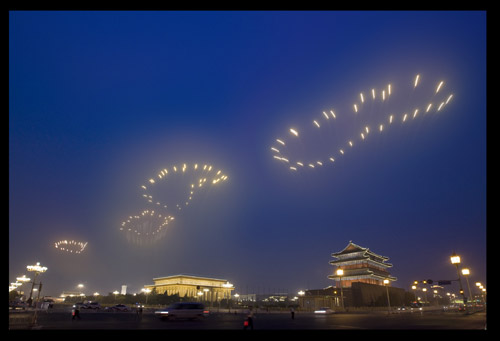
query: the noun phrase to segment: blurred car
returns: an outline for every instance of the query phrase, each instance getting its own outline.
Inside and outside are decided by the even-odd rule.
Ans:
[[[54,300],[50,298],[46,298],[48,299],[44,299],[43,302],[43,303],[47,303],[48,304],[48,308],[54,308]]]
[[[120,311],[127,312],[131,310],[128,306],[122,304],[118,304],[110,307],[106,307],[105,310],[110,311]]]
[[[407,309],[407,307],[405,306],[401,306],[396,309],[399,311],[406,311]]]
[[[155,315],[163,320],[172,319],[198,319],[206,317],[210,313],[205,308],[203,304],[195,302],[182,302],[173,304],[165,309],[155,311]]]
[[[315,314],[333,314],[335,313],[334,310],[333,310],[329,307],[323,307],[321,308],[320,308],[314,311]]]
[[[89,302],[85,304],[80,308],[83,309],[89,309],[96,310],[101,309],[101,305],[97,302]]]
[[[78,302],[73,304],[73,308],[82,309],[83,307],[84,305],[85,307],[85,303],[81,302]]]
[[[28,305],[27,303],[22,301],[17,301],[17,300],[15,301],[9,301],[9,309],[12,310],[25,310]]]

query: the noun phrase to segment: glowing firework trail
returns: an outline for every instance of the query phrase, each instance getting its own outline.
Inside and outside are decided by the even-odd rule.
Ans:
[[[184,206],[188,206],[194,196],[196,191],[208,184],[214,185],[227,179],[227,175],[223,174],[221,170],[215,171],[212,165],[203,164],[203,166],[196,164],[190,166],[186,164],[178,166],[174,165],[171,169],[165,168],[157,174],[156,180],[153,178],[149,179],[150,185],[140,185],[144,192],[143,196],[149,202],[161,207],[179,210]],[[180,186],[184,186],[184,196],[181,198],[178,197],[178,190],[174,193],[170,193],[163,188],[156,189],[167,183],[170,178],[175,177],[172,181],[177,181]],[[180,174],[176,175],[176,173],[190,173],[190,177],[186,178]],[[272,150],[279,153],[279,149],[275,148]]]
[[[285,164],[290,170],[295,171],[302,169],[315,169],[329,161],[328,164],[333,164],[336,159],[346,154],[357,145],[356,141],[367,141],[372,128],[380,133],[384,133],[401,124],[408,125],[413,121],[427,116],[432,113],[441,112],[454,96],[450,93],[444,94],[446,87],[445,81],[439,80],[431,82],[422,75],[417,73],[411,81],[403,82],[406,86],[398,86],[398,83],[391,83],[379,88],[372,88],[357,93],[354,103],[344,103],[344,110],[326,110],[316,117],[312,118],[312,128],[306,127],[297,127],[289,128],[290,135],[286,134],[274,140],[279,143],[269,147],[274,159]],[[345,134],[340,143],[338,131],[351,131],[350,136]],[[301,130],[301,139],[296,139],[299,135]]]
[[[200,191],[210,186],[214,186],[219,183],[227,180],[228,176],[223,173],[222,170],[218,170],[209,164],[189,164],[184,163],[161,169],[155,176],[146,180],[145,184],[140,185],[142,192],[142,196],[150,206],[154,208],[144,210],[138,215],[130,216],[121,223],[120,231],[126,233],[128,240],[142,244],[153,242],[164,236],[167,225],[174,220],[174,216],[173,211],[177,213],[189,205]],[[279,153],[279,149],[273,147],[273,151]],[[284,144],[282,140],[277,140],[278,143]]]
[[[87,242],[81,242],[73,240],[62,240],[54,243],[55,248],[61,251],[72,253],[79,254],[84,251],[85,247],[87,246]]]
[[[121,223],[120,231],[125,232],[128,240],[135,243],[144,244],[151,243],[164,236],[167,227],[170,222],[174,220],[174,217],[169,215],[163,215],[152,210],[143,210],[139,215],[129,216],[126,220]]]

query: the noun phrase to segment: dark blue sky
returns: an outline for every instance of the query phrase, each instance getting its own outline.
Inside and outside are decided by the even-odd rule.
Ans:
[[[9,13],[9,281],[25,272],[25,265],[38,261],[50,269],[43,277],[45,293],[56,295],[84,282],[89,291],[110,292],[125,284],[135,291],[159,276],[188,273],[224,278],[235,284],[238,292],[286,289],[291,292],[330,285],[331,254],[344,248],[350,240],[390,258],[392,275],[399,277],[394,286],[408,288],[413,279],[447,279],[457,277],[448,257],[455,250],[472,270],[471,281],[486,281],[486,12],[477,12],[127,12],[14,11]],[[351,105],[352,98],[372,87],[412,80],[417,73],[433,82],[442,79],[455,97],[440,115],[424,117],[361,146],[335,168],[324,168],[310,174],[293,174],[273,158],[269,148],[294,122],[309,121],[326,109]],[[211,163],[229,176],[228,181],[209,191],[174,221],[165,237],[149,247],[130,244],[118,229],[124,218],[145,208],[139,186],[161,169],[182,163]],[[85,253],[69,256],[53,248],[54,242],[64,238],[89,241]]]

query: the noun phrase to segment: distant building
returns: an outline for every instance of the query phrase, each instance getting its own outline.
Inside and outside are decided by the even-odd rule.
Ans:
[[[367,248],[356,245],[351,241],[343,250],[332,254],[335,259],[329,263],[337,267],[329,278],[342,283],[338,283],[337,287],[341,286],[344,288],[351,287],[352,283],[357,282],[380,285],[384,285],[383,280],[394,281],[398,278],[391,276],[387,270],[393,265],[385,262],[390,258],[374,253]],[[337,274],[337,269],[342,269],[343,273],[341,276]]]
[[[303,309],[310,311],[316,310],[324,307],[328,307],[333,309],[341,306],[341,302],[340,289],[335,287],[330,286],[323,289],[318,289],[306,290],[303,295],[299,296],[299,306]]]
[[[127,291],[127,285],[122,285],[121,288],[121,295],[126,295]]]
[[[351,307],[364,307],[387,306],[387,293],[389,293],[391,305],[395,306],[405,304],[407,300],[405,290],[400,288],[390,287],[386,288],[384,284],[384,280],[388,280],[388,287],[392,281],[398,280],[395,277],[391,276],[387,269],[393,265],[385,262],[390,258],[379,255],[366,248],[357,245],[350,241],[346,247],[341,251],[331,254],[336,259],[329,262],[336,267],[332,274],[327,277],[335,281],[335,286],[331,286],[324,289],[307,290],[299,299],[299,305],[306,310],[311,310],[318,309],[322,307],[338,308],[342,307],[342,299],[346,308]],[[344,270],[342,274],[337,273],[338,269]]]
[[[231,298],[231,293],[234,289],[234,286],[225,279],[219,279],[190,275],[182,275],[167,276],[165,277],[153,278],[154,284],[152,285],[145,285],[146,289],[154,290],[159,294],[167,293],[169,295],[177,294],[181,297],[187,297],[196,300],[201,300],[213,302]]]

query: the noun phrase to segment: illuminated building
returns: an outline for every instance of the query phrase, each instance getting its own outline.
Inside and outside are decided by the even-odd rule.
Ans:
[[[324,307],[329,307],[337,310],[352,307],[364,307],[387,306],[387,297],[389,294],[391,304],[398,305],[408,305],[405,290],[401,288],[387,287],[384,284],[384,280],[388,280],[388,286],[391,281],[396,281],[395,277],[391,276],[387,269],[393,266],[386,262],[389,258],[375,253],[350,241],[346,247],[341,251],[331,254],[335,259],[329,263],[337,267],[334,272],[327,277],[336,281],[336,285],[322,289],[306,290],[299,298],[299,304],[301,308],[310,311]]]
[[[181,275],[153,278],[154,284],[152,285],[144,285],[145,289],[149,289],[156,292],[158,294],[179,295],[181,297],[185,297],[200,300],[213,302],[231,298],[231,293],[234,289],[234,286],[225,279],[218,279],[189,275]]]
[[[380,285],[384,285],[383,280],[395,281],[397,279],[391,276],[386,269],[393,266],[389,263],[384,263],[390,258],[376,254],[368,249],[355,244],[351,241],[343,250],[332,255],[336,260],[330,261],[330,264],[338,267],[334,274],[327,277],[341,283],[337,283],[337,287],[341,287],[346,288],[351,287],[353,282],[359,282]],[[337,274],[337,269],[342,269],[344,274],[340,275]]]

